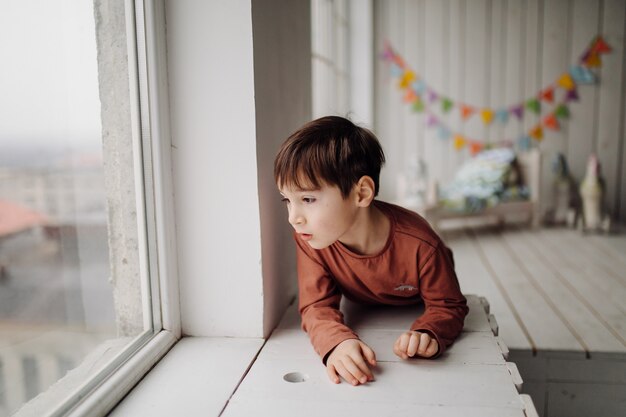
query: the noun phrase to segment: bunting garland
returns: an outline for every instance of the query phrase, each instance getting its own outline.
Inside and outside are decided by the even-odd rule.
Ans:
[[[560,130],[562,121],[569,118],[569,102],[578,100],[577,85],[596,84],[596,76],[590,69],[602,66],[601,55],[611,52],[611,48],[601,36],[597,36],[581,56],[577,65],[572,65],[567,72],[562,73],[555,82],[544,87],[536,95],[511,106],[500,108],[481,107],[466,103],[461,103],[449,97],[443,96],[427,85],[423,78],[407,66],[403,58],[387,43],[381,55],[382,60],[390,64],[390,74],[397,82],[398,88],[404,91],[403,101],[411,106],[414,112],[427,114],[426,127],[437,129],[438,137],[445,140],[452,138],[454,147],[457,151],[467,147],[472,155],[489,146],[485,141],[469,138],[459,133],[452,132],[430,109],[439,104],[442,114],[448,114],[458,109],[463,122],[470,120],[475,115],[479,115],[484,125],[488,126],[498,123],[503,125],[513,118],[522,121],[527,111],[541,117],[540,122],[516,140],[519,149],[527,149],[531,146],[532,140],[538,142],[544,139],[544,128],[556,131]],[[555,103],[556,89],[563,90],[561,102]],[[549,105],[554,105],[552,110],[541,116],[542,111]]]

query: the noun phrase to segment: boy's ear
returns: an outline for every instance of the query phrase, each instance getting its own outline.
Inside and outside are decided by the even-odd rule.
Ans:
[[[375,195],[375,184],[373,180],[370,176],[362,176],[357,183],[355,187],[356,187],[357,204],[361,207],[368,207],[374,199]]]

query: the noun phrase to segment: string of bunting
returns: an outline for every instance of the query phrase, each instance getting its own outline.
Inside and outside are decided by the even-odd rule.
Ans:
[[[486,147],[485,141],[473,139],[459,133],[452,132],[445,124],[431,109],[438,105],[445,115],[454,110],[459,110],[462,121],[466,121],[475,115],[480,117],[485,127],[496,123],[505,124],[514,117],[521,121],[527,112],[540,116],[546,104],[553,106],[537,124],[517,139],[518,146],[523,149],[528,149],[531,145],[532,140],[539,141],[543,140],[545,129],[560,131],[560,121],[569,118],[569,102],[578,100],[577,86],[596,83],[596,77],[591,69],[602,67],[601,55],[612,51],[601,36],[596,36],[580,57],[578,64],[571,66],[568,71],[561,74],[558,79],[543,88],[535,95],[510,106],[498,108],[482,107],[474,104],[464,103],[441,94],[429,86],[422,77],[408,66],[403,58],[386,42],[381,58],[390,65],[390,74],[397,79],[398,88],[403,91],[403,99],[415,112],[427,114],[426,125],[430,128],[437,128],[440,139],[453,139],[454,149],[459,150],[467,146],[473,155]],[[562,98],[555,103],[555,97],[560,89]],[[506,145],[511,141],[504,141]]]

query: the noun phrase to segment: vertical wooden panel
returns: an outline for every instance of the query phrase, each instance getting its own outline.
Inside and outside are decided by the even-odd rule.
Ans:
[[[506,9],[505,28],[506,34],[504,60],[503,64],[504,72],[504,96],[503,103],[509,108],[520,103],[524,98],[524,78],[523,55],[525,43],[523,28],[525,11],[524,3],[514,0],[509,0],[506,4]],[[510,115],[504,130],[503,134],[505,138],[514,142],[523,134],[523,124],[517,117]]]
[[[602,56],[601,76],[598,115],[597,150],[606,182],[607,190],[606,202],[609,210],[614,213],[618,206],[617,202],[619,166],[621,162],[621,156],[619,155],[620,127],[623,112],[621,108],[622,74],[625,69],[619,55],[624,49],[624,19],[626,4],[623,0],[604,0],[602,30],[606,40],[615,51],[611,54]]]
[[[541,51],[542,45],[542,20],[543,0],[528,0],[526,3],[525,14],[524,36],[525,40],[523,52],[524,52],[523,61],[524,69],[523,101],[535,95],[539,88],[541,88],[541,63],[542,55]],[[524,109],[524,116],[523,120],[524,134],[527,134],[539,121],[538,117]]]
[[[464,85],[465,63],[464,45],[465,11],[466,0],[449,0],[449,47],[448,45],[449,56],[448,60],[449,66],[449,71],[448,90],[451,98],[455,101],[453,110],[449,116],[450,123],[456,132],[463,134],[464,128],[460,110],[459,104],[464,102]],[[455,151],[451,143],[447,145],[448,159],[448,167],[441,180],[444,183],[451,181],[455,173],[456,167],[460,166],[463,160],[463,154]]]
[[[568,141],[567,158],[573,175],[579,181],[583,178],[587,160],[592,151],[595,134],[594,128],[598,90],[597,85],[581,85],[577,89],[580,100],[576,102],[571,102],[569,106],[570,114],[569,120],[565,122],[568,126]],[[578,66],[581,57],[593,38],[599,33],[600,9],[600,0],[574,0],[572,6],[572,31],[570,63]]]
[[[446,94],[444,87],[443,69],[445,64],[443,57],[444,39],[443,23],[444,19],[443,3],[438,0],[425,0],[425,12],[427,17],[424,24],[426,39],[425,47],[426,55],[424,73],[424,78],[427,85],[439,94]],[[426,161],[428,165],[429,172],[436,178],[442,178],[444,167],[444,162],[441,157],[443,147],[447,148],[448,142],[439,138],[438,128],[427,128],[425,132],[425,152],[429,157]],[[437,101],[431,104],[426,96],[426,107],[449,128],[448,122],[447,118],[443,116],[440,110],[441,104]]]
[[[418,69],[420,61],[418,43],[420,39],[419,15],[420,11],[419,2],[413,1],[407,1],[403,12],[404,24],[404,32],[406,48],[402,53],[409,67],[415,71],[420,77],[421,73]],[[404,148],[401,168],[403,173],[407,173],[407,168],[410,160],[414,160],[423,157],[423,155],[418,155],[419,125],[423,124],[422,118],[416,113],[412,111],[412,106],[405,103],[404,108],[403,118],[405,137],[401,139],[404,143]]]
[[[569,69],[568,38],[568,21],[570,4],[569,0],[550,0],[544,2],[543,17],[543,25],[541,71],[541,82],[538,89],[531,96],[537,96],[541,89],[551,85],[555,85],[560,76]],[[566,148],[566,141],[565,132],[567,128],[567,124],[562,124],[557,132],[543,126],[544,138],[541,143],[542,161],[541,200],[544,208],[549,205],[552,196],[551,177],[551,163],[557,152],[564,152]],[[541,101],[541,120],[554,110],[555,105]]]
[[[488,76],[489,66],[487,59],[488,32],[487,28],[490,21],[487,11],[487,0],[473,0],[466,3],[465,30],[464,46],[466,51],[465,74],[465,99],[468,104],[477,107],[479,112],[481,108],[488,106],[489,98]],[[474,114],[465,124],[465,133],[470,139],[483,140],[487,137],[485,127],[479,114]],[[466,148],[463,152],[467,152]]]
[[[489,5],[490,11],[490,30],[488,34],[489,48],[489,60],[490,67],[487,74],[489,98],[489,106],[492,110],[497,111],[505,106],[504,98],[504,77],[506,52],[502,49],[506,43],[507,32],[505,30],[505,24],[506,2],[489,0]],[[504,139],[504,124],[494,119],[488,130],[486,139],[491,143],[497,144]]]

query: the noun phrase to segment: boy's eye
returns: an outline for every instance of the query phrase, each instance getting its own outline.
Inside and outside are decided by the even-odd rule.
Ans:
[[[286,204],[287,204],[289,203],[289,199],[285,198],[282,198],[281,201],[282,202]]]
[[[303,202],[308,204],[312,203],[316,201],[316,199],[312,197],[303,197],[302,200]]]

